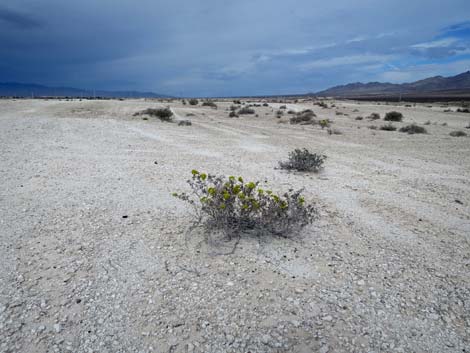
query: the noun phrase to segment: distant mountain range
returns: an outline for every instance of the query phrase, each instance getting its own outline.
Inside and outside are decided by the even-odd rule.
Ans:
[[[459,94],[470,95],[470,71],[455,76],[449,77],[436,76],[410,83],[398,84],[374,82],[366,83],[353,83],[334,87],[312,94],[316,96],[352,98],[357,97],[392,96],[397,96],[401,95],[408,96],[418,96],[429,95],[433,96]]]
[[[89,90],[66,87],[49,87],[35,84],[13,83],[0,83],[0,96],[7,97],[88,97],[119,98],[168,98],[169,96],[164,95],[151,92],[127,91],[116,91],[94,90]]]

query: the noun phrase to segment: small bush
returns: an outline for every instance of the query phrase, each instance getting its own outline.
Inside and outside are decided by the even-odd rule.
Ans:
[[[466,108],[459,108],[458,107],[457,112],[462,113],[470,113],[470,109]]]
[[[202,104],[202,106],[206,106],[217,109],[217,104],[212,101],[204,101]]]
[[[149,108],[142,111],[135,113],[134,116],[143,115],[148,115],[154,117],[156,117],[162,121],[171,122],[172,120],[173,113],[170,108],[159,108],[157,109],[153,108]]]
[[[319,121],[319,124],[322,129],[324,129],[326,127],[330,127],[331,121],[330,123],[329,119],[323,119]]]
[[[293,110],[290,110],[286,113],[292,115],[297,113]]]
[[[191,126],[192,124],[193,123],[189,120],[181,120],[178,122],[178,126]]]
[[[195,116],[195,114],[193,113],[186,113],[187,118],[188,117]]]
[[[180,193],[173,193],[174,196],[190,204],[195,208],[198,218],[209,231],[220,230],[230,238],[239,237],[240,233],[250,231],[258,235],[267,234],[278,235],[284,237],[289,237],[296,231],[313,222],[317,215],[317,211],[313,205],[307,205],[304,198],[301,194],[301,190],[297,191],[290,190],[282,195],[278,195],[269,190],[265,190],[259,187],[259,182],[245,182],[242,177],[236,178],[232,176],[228,177],[209,175],[192,170],[192,179],[187,181],[192,189],[192,194]]]
[[[278,108],[282,110],[288,109],[287,108],[287,106],[285,105],[283,105]]]
[[[358,116],[354,119],[357,120],[363,120],[363,117],[362,116]]]
[[[386,114],[384,118],[385,121],[389,121],[400,122],[403,120],[403,116],[402,113],[394,111],[393,111],[386,113]]]
[[[198,105],[199,101],[196,99],[190,99],[189,102],[189,104],[194,106],[197,105]]]
[[[396,127],[391,124],[386,124],[388,125],[384,125],[379,128],[380,130],[387,131],[396,131],[397,129]]]
[[[278,110],[276,113],[277,118],[281,118],[284,114],[285,113],[281,110]]]
[[[379,120],[380,118],[380,114],[376,113],[374,113],[370,114],[367,118],[369,120]]]
[[[183,105],[186,105],[187,104],[186,100],[183,99],[182,102]]]
[[[367,127],[372,130],[377,130],[378,127],[374,125],[371,125]]]
[[[288,160],[283,162],[279,162],[280,169],[292,170],[313,172],[317,172],[321,169],[326,158],[326,155],[317,155],[319,154],[309,152],[306,148],[302,149],[296,149],[288,154]]]
[[[242,104],[240,100],[233,100],[233,103],[236,104],[241,105]]]
[[[423,127],[419,126],[415,124],[411,124],[403,127],[399,129],[400,132],[404,132],[410,134],[414,134],[427,133],[426,129]]]
[[[268,107],[270,105],[267,103],[263,103],[263,104],[264,107]]]
[[[317,116],[315,114],[312,110],[308,109],[298,113],[294,117],[290,118],[290,123],[293,124],[304,124],[302,125],[308,124],[312,124],[316,122],[312,119]]]
[[[240,115],[244,115],[255,114],[255,110],[251,108],[247,107],[244,107],[242,108],[238,111],[239,116]]]
[[[463,131],[451,131],[449,135],[453,137],[462,137],[467,136],[467,133]]]
[[[232,118],[238,118],[239,116],[235,111],[231,111],[229,114],[229,117]]]
[[[320,102],[315,102],[312,104],[319,106],[324,109],[328,108],[328,105],[323,101],[318,101]]]
[[[469,122],[467,126],[465,126],[466,129],[470,129],[470,124]]]
[[[429,120],[427,121],[422,125],[431,125],[431,121]]]

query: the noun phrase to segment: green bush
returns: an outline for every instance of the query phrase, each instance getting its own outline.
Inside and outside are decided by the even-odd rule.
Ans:
[[[397,129],[397,127],[396,127],[390,123],[389,124],[381,126],[379,129],[385,131],[396,131]]]
[[[426,129],[423,127],[419,126],[415,124],[411,124],[403,127],[399,129],[400,132],[404,132],[410,134],[414,134],[427,133]]]
[[[402,113],[396,111],[392,111],[387,113],[386,114],[384,118],[385,121],[389,121],[400,122],[403,120],[403,116]]]
[[[323,166],[323,164],[327,157],[325,155],[321,155],[314,153],[309,152],[306,148],[302,149],[296,149],[288,154],[288,160],[279,162],[280,169],[303,171],[312,172],[318,172]]]
[[[324,129],[326,127],[330,127],[331,123],[329,119],[323,119],[319,121],[319,124],[322,129]]]
[[[134,116],[144,115],[148,115],[154,117],[156,117],[162,121],[171,122],[172,120],[173,113],[170,108],[166,107],[168,108],[159,108],[157,109],[153,108],[149,108],[139,112],[135,113]]]
[[[189,102],[190,105],[198,105],[199,101],[196,99],[190,99]]]
[[[182,193],[173,193],[174,196],[191,204],[195,208],[198,218],[208,230],[221,230],[230,238],[237,236],[242,232],[253,231],[258,235],[265,233],[288,237],[313,221],[317,215],[317,211],[313,205],[306,205],[304,198],[301,194],[301,190],[297,191],[290,190],[282,195],[276,194],[269,190],[265,190],[259,187],[259,182],[245,182],[242,177],[235,178],[233,175],[229,177],[209,175],[193,170],[192,177],[188,182],[192,190],[192,194]]]

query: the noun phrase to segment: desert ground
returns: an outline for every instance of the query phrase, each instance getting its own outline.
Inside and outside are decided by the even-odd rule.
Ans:
[[[376,103],[330,100],[326,109],[307,101],[271,102],[255,108],[257,114],[228,118],[231,101],[216,101],[218,108],[184,105],[180,101],[166,102],[151,100],[6,100],[0,100],[0,352],[331,352],[470,352],[470,137],[453,137],[448,134],[456,129],[469,133],[470,114],[453,112],[457,107],[434,104]],[[190,191],[186,182],[194,169],[218,175],[242,175],[245,179],[267,181],[274,191],[303,188],[307,201],[316,204],[320,218],[293,238],[245,235],[231,255],[233,242],[216,239],[199,228],[191,229],[195,217],[189,205],[170,195],[175,191]],[[287,172],[276,167],[294,148],[305,148],[328,156],[323,170],[318,173]],[[414,122],[428,129],[426,135],[369,129],[386,123],[382,120],[369,121],[366,117],[375,111],[382,116],[393,109],[404,113],[404,122],[393,123],[397,128]],[[331,119],[333,135],[319,126],[290,124],[288,110],[299,111],[311,108],[319,119]],[[132,115],[141,109],[170,106],[177,121],[170,123]],[[190,119],[192,126],[178,126],[177,120]],[[281,118],[276,117],[277,110],[285,104],[287,109]]]

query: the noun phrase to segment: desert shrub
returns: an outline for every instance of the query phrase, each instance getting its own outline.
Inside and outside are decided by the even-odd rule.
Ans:
[[[320,102],[315,102],[312,104],[319,106],[324,109],[328,108],[328,105],[323,101],[318,101]]]
[[[283,105],[278,108],[282,110],[288,109],[287,108],[287,106],[285,105]]]
[[[282,110],[278,110],[276,113],[277,118],[279,118],[284,115],[284,112]]]
[[[330,123],[329,119],[323,119],[319,121],[319,124],[322,129],[324,129],[326,127],[330,127],[331,121]]]
[[[376,113],[374,113],[370,114],[367,118],[369,120],[376,120],[380,119],[380,114]]]
[[[194,116],[196,115],[193,113],[186,113],[186,115],[187,117]]]
[[[445,126],[449,125],[445,122],[441,124],[441,126]]]
[[[239,108],[237,106],[233,105],[231,105],[229,109],[231,110],[229,111],[235,111]]]
[[[431,121],[429,120],[427,121],[422,125],[431,125]]]
[[[239,116],[235,111],[231,111],[229,114],[229,117],[232,118],[238,118]]]
[[[403,120],[403,116],[402,113],[396,111],[393,111],[386,113],[384,117],[384,120],[387,121],[401,122]]]
[[[217,104],[212,101],[204,101],[202,104],[202,106],[206,106],[217,109]]]
[[[189,120],[181,120],[178,122],[178,126],[191,126],[192,124],[193,123]]]
[[[419,126],[415,124],[411,124],[403,127],[399,129],[400,132],[404,132],[410,134],[414,134],[427,133],[426,129],[423,127]]]
[[[258,235],[271,234],[288,237],[313,221],[317,215],[317,211],[313,205],[307,205],[300,191],[290,190],[282,195],[276,194],[269,190],[265,190],[259,187],[259,182],[245,182],[242,177],[235,178],[233,175],[229,177],[209,175],[192,170],[192,178],[188,181],[193,194],[181,193],[173,193],[174,196],[191,204],[195,209],[199,220],[209,230],[220,230],[230,238],[239,237],[241,233],[249,231],[254,232]]]
[[[194,99],[190,99],[189,102],[190,105],[198,105],[199,101],[198,100],[193,98]]]
[[[335,114],[338,116],[343,115],[345,114],[339,111],[336,111]]]
[[[467,136],[467,133],[463,131],[459,131],[461,130],[457,131],[453,131],[449,133],[451,134],[448,134],[453,137],[462,137]]]
[[[467,126],[465,126],[466,129],[470,129],[470,124],[469,122]]]
[[[172,120],[173,113],[170,108],[166,107],[168,108],[149,108],[139,112],[135,113],[134,116],[143,115],[147,115],[158,118],[162,121],[171,122]]]
[[[240,100],[233,100],[234,105],[235,104],[240,104],[238,105],[242,104]]]
[[[185,99],[183,99],[182,102],[183,105],[186,105],[187,103]]]
[[[321,169],[326,158],[326,156],[313,153],[304,148],[305,149],[296,149],[288,154],[288,160],[279,162],[280,169],[303,171],[308,171],[317,172]]]
[[[331,135],[342,135],[342,132],[340,130],[328,128],[327,131],[328,134]]]
[[[354,119],[357,120],[363,120],[363,117],[362,116],[358,116]]]
[[[286,113],[292,115],[297,113],[293,110],[290,110]]]
[[[302,125],[308,124],[312,124],[316,122],[312,119],[317,116],[315,114],[311,109],[306,109],[301,112],[297,113],[296,116],[290,118],[290,123],[293,124],[304,124]]]
[[[371,125],[367,127],[372,130],[377,130],[378,127],[375,125]]]
[[[264,107],[268,107],[270,105],[267,103],[263,103],[263,104]]]
[[[459,108],[455,111],[462,113],[470,113],[470,109],[466,108]]]
[[[239,115],[244,115],[255,114],[255,110],[249,107],[245,107],[241,108],[238,112]]]
[[[390,123],[389,124],[383,125],[379,128],[380,130],[387,131],[396,131],[397,129],[397,127],[396,127]]]

